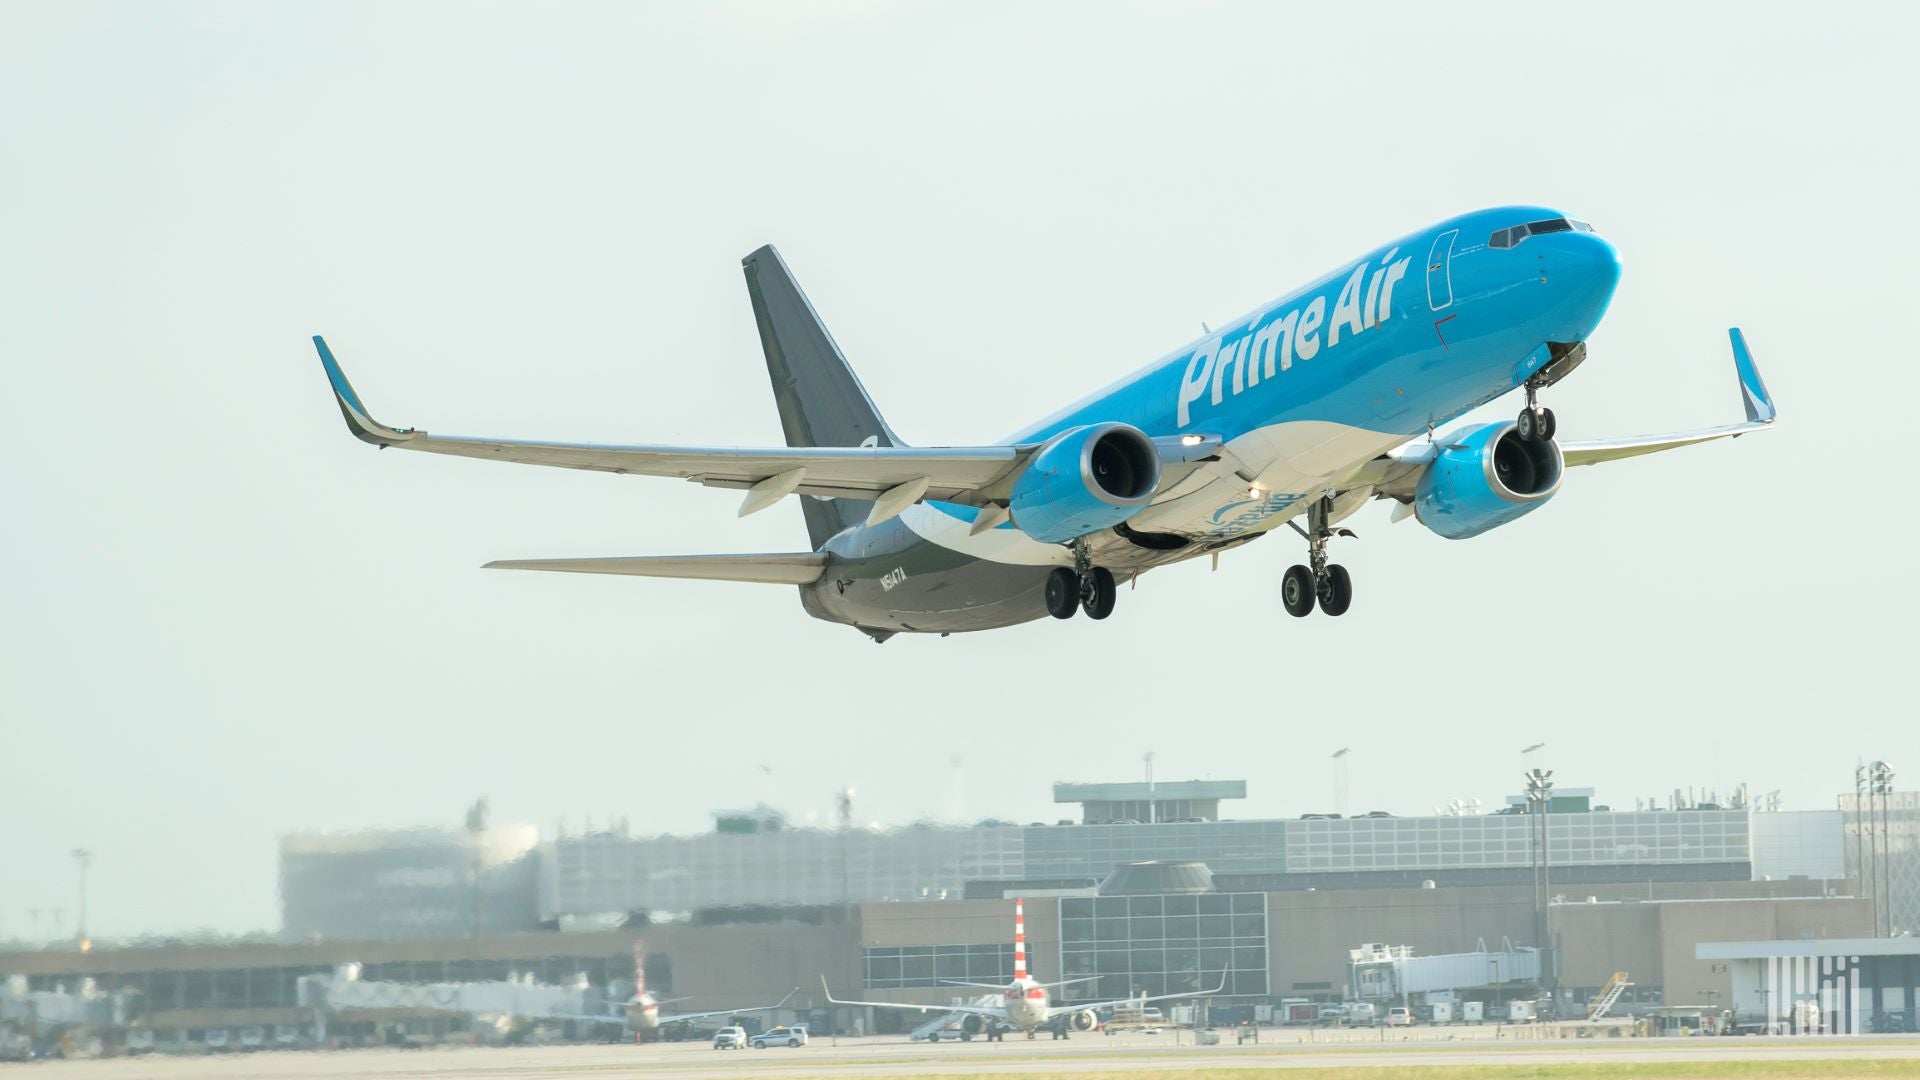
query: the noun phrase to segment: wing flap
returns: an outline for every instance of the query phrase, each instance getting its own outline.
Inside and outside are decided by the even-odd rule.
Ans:
[[[532,570],[794,585],[811,584],[823,575],[827,561],[825,553],[794,553],[786,554],[696,555],[516,560],[497,560],[484,565],[491,569]]]

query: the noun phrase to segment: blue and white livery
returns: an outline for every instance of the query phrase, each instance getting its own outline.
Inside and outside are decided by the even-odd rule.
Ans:
[[[787,443],[785,448],[618,446],[438,436],[374,422],[322,339],[313,339],[350,431],[374,445],[533,464],[682,478],[745,492],[742,516],[799,495],[812,550],[784,554],[623,557],[495,562],[490,567],[794,584],[809,614],[856,627],[881,642],[896,633],[981,630],[1080,611],[1101,620],[1113,611],[1118,583],[1163,564],[1221,552],[1286,525],[1306,540],[1307,558],[1283,577],[1283,603],[1292,615],[1345,613],[1353,597],[1350,576],[1326,557],[1339,523],[1373,498],[1388,499],[1440,536],[1464,540],[1540,508],[1560,490],[1567,469],[1766,429],[1776,412],[1739,330],[1730,331],[1746,421],[1697,431],[1595,442],[1557,442],[1554,416],[1536,397],[1578,367],[1620,279],[1616,250],[1583,222],[1546,207],[1509,206],[1462,215],[1379,247],[1000,442],[975,447],[908,447],[887,426],[776,251],[765,246],[742,262]],[[1517,389],[1526,400],[1515,421],[1446,429],[1461,415]]]

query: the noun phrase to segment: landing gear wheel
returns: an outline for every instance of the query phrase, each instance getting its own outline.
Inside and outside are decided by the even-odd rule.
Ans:
[[[1314,576],[1305,565],[1295,565],[1288,568],[1283,578],[1282,591],[1283,605],[1287,613],[1295,617],[1305,617],[1313,611],[1316,600]]]
[[[1537,424],[1537,418],[1535,410],[1530,407],[1522,410],[1516,420],[1515,432],[1522,441],[1533,441],[1536,436]]]
[[[1549,441],[1554,438],[1557,428],[1557,422],[1553,411],[1548,408],[1542,407],[1538,410],[1539,416],[1535,424],[1538,431],[1538,438],[1543,441]]]
[[[1087,577],[1088,586],[1082,598],[1082,608],[1090,619],[1103,620],[1111,614],[1115,606],[1117,595],[1116,582],[1111,572],[1102,566],[1092,569]]]
[[[1080,590],[1076,575],[1069,569],[1061,567],[1051,571],[1046,580],[1044,594],[1046,607],[1049,614],[1056,619],[1070,619],[1079,606]]]
[[[1341,565],[1327,565],[1325,574],[1317,582],[1316,594],[1321,610],[1329,616],[1340,616],[1348,610],[1352,599],[1352,583],[1348,571]]]

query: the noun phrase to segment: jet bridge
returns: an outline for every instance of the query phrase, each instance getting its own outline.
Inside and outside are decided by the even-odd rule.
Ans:
[[[1350,961],[1349,983],[1357,999],[1404,999],[1412,995],[1438,991],[1503,987],[1518,984],[1538,985],[1541,973],[1540,950],[1530,947],[1517,947],[1503,940],[1503,950],[1491,951],[1483,948],[1474,952],[1417,956],[1411,947],[1369,943],[1349,951]]]
[[[359,964],[345,964],[326,975],[305,975],[298,980],[300,1006],[313,1010],[317,1032],[323,1033],[329,1019],[351,1013],[354,1019],[436,1016],[462,1016],[471,1018],[487,1029],[507,1029],[524,1022],[581,1020],[624,1026],[628,1022],[618,1003],[609,1000],[604,988],[590,986],[584,973],[561,985],[539,984],[529,975],[503,981],[408,983],[360,979]]]

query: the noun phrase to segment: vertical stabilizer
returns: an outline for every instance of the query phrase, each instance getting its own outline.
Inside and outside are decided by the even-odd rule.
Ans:
[[[1024,925],[1024,912],[1023,899],[1015,898],[1014,966],[1014,980],[1023,980],[1028,978]]]
[[[785,438],[791,447],[897,446],[902,445],[875,408],[850,366],[774,247],[760,247],[742,262]],[[824,500],[804,496],[801,501],[811,541],[816,548],[833,535],[865,519],[870,503],[856,500]]]
[[[634,996],[636,1000],[641,998],[645,993],[645,978],[644,965],[645,947],[642,941],[636,940],[633,948],[635,979],[635,987]]]

